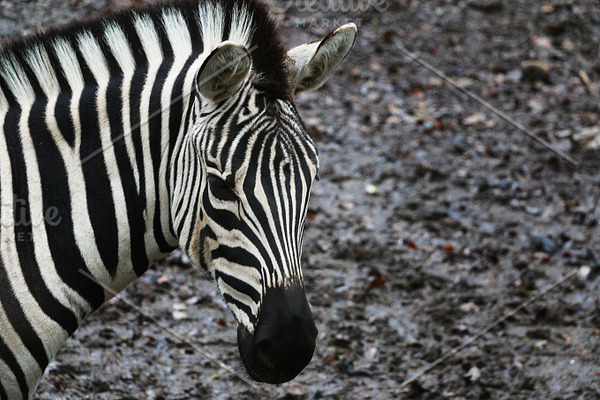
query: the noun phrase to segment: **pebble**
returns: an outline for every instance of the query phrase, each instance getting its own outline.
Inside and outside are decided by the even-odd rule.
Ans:
[[[545,253],[550,254],[556,251],[557,245],[556,241],[550,237],[545,235],[539,234],[532,234],[532,243],[535,249],[541,250]]]
[[[481,373],[480,369],[475,366],[471,367],[467,374],[466,373],[465,378],[469,379],[472,382],[476,382],[481,377]]]
[[[541,61],[537,60],[530,60],[522,63],[521,68],[522,75],[522,79],[528,81],[536,81],[549,82],[550,74],[550,67],[545,63]]]
[[[586,265],[579,267],[577,274],[577,278],[582,282],[586,281],[591,271],[591,267]]]
[[[503,9],[503,5],[502,1],[498,0],[473,0],[468,3],[469,7],[482,11],[490,13],[495,12],[501,11]]]
[[[600,149],[600,127],[596,126],[584,128],[579,132],[572,137],[583,146],[588,149]]]

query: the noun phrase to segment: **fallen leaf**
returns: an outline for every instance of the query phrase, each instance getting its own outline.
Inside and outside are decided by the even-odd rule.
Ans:
[[[381,287],[385,286],[386,281],[383,278],[379,277],[375,277],[369,284],[370,287]]]
[[[475,303],[471,302],[468,302],[461,304],[459,307],[460,310],[464,312],[472,312],[476,313],[480,311],[480,309]]]
[[[576,141],[588,149],[600,149],[600,127],[596,126],[585,128],[578,133],[573,136]]]
[[[472,382],[476,382],[481,376],[481,371],[475,366],[473,366],[468,372],[465,376],[465,378],[469,379]]]
[[[157,278],[157,282],[159,285],[163,285],[167,286],[171,284],[170,280],[166,275],[162,274]]]
[[[410,240],[405,240],[405,244],[409,247],[414,250],[417,250],[418,248],[418,246],[414,241]]]
[[[180,311],[174,311],[173,310],[172,315],[175,320],[182,320],[188,318],[188,314],[186,312]]]
[[[484,113],[480,112],[478,112],[462,120],[463,125],[465,125],[469,126],[479,124],[485,121],[486,117]]]

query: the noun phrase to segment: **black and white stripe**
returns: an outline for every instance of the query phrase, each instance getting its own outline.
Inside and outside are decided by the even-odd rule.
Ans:
[[[6,45],[0,56],[0,223],[0,400],[30,398],[49,361],[86,316],[112,296],[97,283],[83,276],[82,271],[114,290],[120,291],[155,262],[179,246],[214,276],[219,289],[241,326],[251,333],[257,324],[262,298],[268,288],[302,284],[300,261],[303,227],[310,188],[318,168],[316,151],[293,105],[291,94],[309,87],[291,87],[297,79],[306,85],[307,77],[300,76],[303,70],[325,71],[329,75],[349,50],[348,37],[353,43],[355,28],[340,46],[331,48],[310,43],[286,55],[265,7],[256,0],[179,0],[157,6],[125,11],[108,18],[62,28]],[[221,47],[239,55],[248,50],[252,67],[229,97],[217,100],[206,96],[198,76]],[[320,58],[320,52],[335,64],[303,69],[301,63]],[[319,75],[311,86],[318,87],[325,78]],[[296,79],[288,74],[296,70]]]

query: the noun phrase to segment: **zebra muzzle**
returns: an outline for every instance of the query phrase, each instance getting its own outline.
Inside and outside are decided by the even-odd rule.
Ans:
[[[275,384],[284,383],[296,377],[306,366],[310,361],[315,349],[315,343],[318,332],[313,319],[303,288],[299,286],[280,288],[270,288],[263,298],[256,328],[252,334],[242,325],[238,325],[238,346],[243,363],[250,377],[257,381]]]

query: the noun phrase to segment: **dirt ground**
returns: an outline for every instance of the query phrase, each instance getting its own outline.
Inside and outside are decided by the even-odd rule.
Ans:
[[[198,350],[173,337],[117,298],[90,316],[49,367],[34,399],[596,399],[600,398],[600,250],[595,209],[600,197],[599,152],[586,149],[574,139],[581,132],[597,129],[600,116],[600,6],[597,1],[394,0],[341,2],[347,5],[369,5],[361,10],[340,12],[326,2],[312,9],[302,0],[292,0],[273,7],[289,46],[320,37],[336,26],[353,20],[360,28],[355,48],[336,74],[320,91],[299,96],[296,103],[321,153],[321,180],[315,184],[305,236],[304,268],[307,290],[320,333],[313,361],[297,379],[281,386],[248,385],[207,360]],[[235,343],[235,323],[209,278],[176,255],[154,267],[126,290],[124,297],[217,359],[243,371]],[[118,2],[84,0],[0,1],[0,35],[37,29],[89,15],[101,15]],[[577,161],[577,167],[459,92],[402,53],[401,45],[455,79],[459,86],[477,94]],[[529,59],[545,63],[546,67],[522,68]]]

